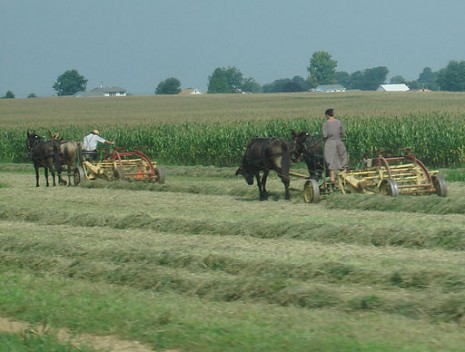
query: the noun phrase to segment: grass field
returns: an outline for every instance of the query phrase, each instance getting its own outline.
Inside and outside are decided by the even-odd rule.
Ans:
[[[32,166],[25,164],[1,164],[0,211],[0,275],[3,283],[0,289],[0,316],[36,324],[47,323],[50,339],[58,329],[66,328],[73,334],[114,335],[123,340],[136,341],[155,350],[205,351],[461,351],[465,342],[465,270],[463,264],[465,208],[465,186],[461,183],[449,183],[450,196],[444,199],[436,196],[387,198],[382,196],[333,196],[316,205],[305,204],[301,199],[301,180],[293,179],[290,202],[283,199],[283,188],[276,176],[270,180],[271,200],[260,203],[256,188],[233,176],[234,169],[206,167],[167,167],[169,177],[165,185],[97,181],[81,187],[35,188]]]
[[[463,255],[465,248],[465,171],[459,168],[441,170],[448,182],[449,197],[425,196],[331,195],[317,204],[305,204],[302,199],[303,179],[291,179],[291,201],[284,200],[284,188],[274,173],[269,179],[270,200],[260,203],[256,186],[249,187],[242,178],[234,177],[235,167],[197,165],[194,159],[189,164],[167,163],[161,165],[167,172],[166,184],[94,181],[75,187],[36,187],[32,164],[0,162],[0,351],[238,351],[464,351],[465,341],[465,269]],[[3,147],[10,137],[25,133],[25,129],[83,131],[96,127],[109,132],[109,138],[123,132],[154,131],[157,125],[171,131],[168,126],[207,126],[211,131],[224,125],[284,127],[307,120],[319,127],[323,110],[332,105],[345,122],[358,117],[374,126],[387,126],[386,119],[431,119],[432,126],[437,115],[458,123],[464,118],[463,94],[412,92],[392,95],[360,93],[317,95],[296,94],[183,97],[129,97],[122,99],[0,99],[0,125]],[[458,133],[438,139],[445,144],[461,137]],[[25,142],[20,137],[17,148],[23,148]],[[398,131],[407,134],[416,132],[404,128]]]

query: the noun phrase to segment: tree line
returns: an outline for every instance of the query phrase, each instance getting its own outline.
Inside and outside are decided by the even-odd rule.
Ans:
[[[333,59],[330,53],[325,51],[317,51],[312,56],[307,67],[308,77],[295,76],[291,78],[281,78],[261,86],[253,77],[245,77],[237,67],[217,67],[208,78],[208,93],[255,93],[304,92],[322,85],[340,84],[347,89],[360,90],[376,90],[380,85],[385,83],[389,72],[388,68],[384,66],[375,67],[349,73],[337,70],[337,61]],[[459,61],[451,60],[446,67],[434,72],[430,67],[424,67],[416,80],[408,81],[400,75],[393,76],[389,83],[404,83],[411,89],[422,89],[448,91],[465,91],[465,61]],[[62,73],[52,85],[58,96],[69,96],[81,91],[85,91],[88,80],[76,70],[72,69]],[[181,90],[181,81],[174,77],[169,77],[159,83],[153,92],[158,95],[167,94],[178,94]],[[15,98],[13,91],[8,91],[2,98]],[[30,93],[28,98],[36,97],[34,93]]]

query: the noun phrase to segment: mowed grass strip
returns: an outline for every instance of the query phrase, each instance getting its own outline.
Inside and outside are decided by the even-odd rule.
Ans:
[[[109,330],[121,332],[122,336],[146,340],[151,335],[144,332],[152,327],[161,340],[170,340],[168,330],[181,328],[177,319],[189,320],[189,315],[178,316],[174,323],[164,304],[164,314],[149,310],[150,302],[166,303],[164,297],[169,297],[180,305],[201,298],[205,305],[217,305],[222,302],[240,301],[246,311],[255,306],[264,313],[276,306],[283,306],[283,314],[293,307],[307,309],[313,313],[300,313],[304,316],[336,313],[350,320],[360,319],[360,314],[370,313],[382,320],[393,320],[392,315],[412,319],[412,324],[461,323],[461,303],[464,297],[459,293],[444,292],[439,286],[400,288],[377,285],[377,279],[370,284],[326,283],[314,278],[297,279],[280,277],[276,272],[292,252],[293,260],[306,257],[317,262],[316,252],[334,256],[331,261],[333,270],[344,276],[344,269],[357,267],[351,260],[352,254],[362,256],[372,252],[367,248],[336,246],[316,246],[311,253],[305,253],[313,244],[301,243],[281,243],[289,251],[281,254],[277,243],[254,239],[226,238],[218,239],[201,236],[190,238],[168,234],[153,236],[141,231],[108,231],[96,228],[92,234],[85,235],[81,229],[65,226],[43,226],[31,224],[24,228],[25,233],[14,233],[20,239],[5,235],[18,224],[2,222],[8,226],[2,232],[2,274],[8,283],[1,288],[15,294],[2,295],[0,306],[4,314],[33,322],[43,320],[46,315],[50,325],[68,327],[80,333],[90,330],[104,334]],[[238,258],[247,263],[239,273],[227,274],[218,267],[208,268],[208,261],[204,261],[204,270],[198,270],[197,264],[180,266],[182,260],[172,260],[177,253],[180,258],[187,257],[186,250],[194,257],[208,252],[213,253],[227,250],[231,259]],[[408,267],[409,251],[391,248],[385,255],[379,250],[359,265],[372,269],[374,262],[389,267]],[[123,293],[138,290],[142,296],[154,296],[146,301],[144,314],[139,309],[130,313],[126,310],[132,307],[121,297],[113,301],[112,294],[102,297],[102,292],[86,294],[86,290],[96,291],[97,287]],[[420,255],[425,262],[448,262],[441,267],[446,272],[460,262],[460,255],[451,256],[446,253],[425,251]],[[136,328],[145,321],[144,315],[161,314],[136,334]],[[25,310],[21,307],[39,298],[42,304]],[[117,322],[123,304],[128,305],[125,309],[124,325]],[[165,253],[165,262],[154,264],[157,260],[157,249]],[[259,275],[253,267],[260,263],[269,269]],[[215,310],[226,309],[232,315],[236,307],[229,303],[221,309],[218,305]],[[255,258],[246,260],[253,249],[263,249],[264,255],[255,252]],[[203,315],[202,319],[209,328],[215,323]],[[83,322],[92,314],[99,317],[88,324]],[[79,300],[80,312],[76,317],[74,303]],[[270,333],[268,325],[261,322],[265,335]],[[444,332],[453,332],[456,328],[443,326]],[[189,335],[191,326],[182,326],[184,333]],[[283,334],[272,341],[283,343]],[[140,256],[137,249],[146,251],[144,256]],[[293,345],[302,339],[297,337],[298,341],[286,340]],[[27,277],[27,284],[21,282],[21,277]],[[41,289],[39,281],[48,283]],[[348,263],[337,262],[344,257]],[[296,337],[305,332],[295,331]],[[154,329],[153,324],[165,326]],[[172,249],[179,240],[179,247]],[[34,287],[34,294],[27,292]],[[194,342],[202,338],[196,335]],[[105,304],[98,300],[109,300]],[[263,304],[272,305],[266,309]],[[40,299],[42,290],[45,297]],[[216,344],[218,339],[211,338]]]
[[[348,348],[360,351],[421,351],[430,349],[437,350],[460,351],[464,341],[462,330],[455,324],[444,323],[439,326],[420,320],[396,318],[389,315],[370,312],[361,312],[355,315],[330,309],[316,309],[308,310],[299,308],[237,302],[208,302],[202,299],[175,294],[144,291],[101,283],[92,284],[87,281],[56,278],[52,276],[38,277],[22,273],[1,274],[1,280],[8,283],[0,287],[0,308],[3,313],[31,322],[47,321],[51,327],[66,327],[76,333],[115,334],[126,339],[137,340],[152,346],[155,350],[176,349],[194,351],[243,351],[249,349],[256,351],[307,351],[311,349],[319,351],[340,351]],[[40,306],[33,303],[38,301],[42,302]],[[20,306],[29,306],[27,311]]]
[[[214,350],[242,351],[253,345],[258,350],[308,350],[309,343],[325,351],[340,350],[345,346],[368,350],[424,350],[428,345],[440,350],[457,350],[463,346],[464,272],[462,263],[463,217],[460,213],[431,214],[414,211],[394,211],[405,202],[435,201],[440,197],[398,197],[399,203],[377,210],[343,209],[330,209],[329,204],[342,200],[333,196],[316,205],[305,204],[299,199],[284,201],[282,183],[274,175],[270,180],[271,200],[259,202],[256,186],[248,187],[242,178],[231,177],[227,169],[172,167],[173,179],[167,178],[167,188],[163,192],[122,182],[115,188],[103,184],[98,187],[34,187],[34,174],[10,168],[1,172],[4,187],[0,194],[0,271],[5,283],[0,289],[0,314],[31,322],[45,321],[57,327],[66,327],[77,333],[88,331],[104,335],[116,333],[125,339],[134,339],[148,343],[159,349]],[[459,196],[461,184],[451,184],[452,201]],[[409,332],[409,342],[398,336],[400,331]],[[300,197],[298,182],[292,191]],[[216,194],[223,187],[227,194]],[[388,198],[378,197],[380,203]]]

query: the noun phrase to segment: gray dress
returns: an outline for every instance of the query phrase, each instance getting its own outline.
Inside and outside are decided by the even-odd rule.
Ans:
[[[347,153],[346,148],[343,142],[345,130],[342,124],[339,120],[335,119],[333,120],[327,120],[323,125],[323,135],[325,142],[325,160],[330,170],[339,170],[347,167],[348,163],[348,157]]]

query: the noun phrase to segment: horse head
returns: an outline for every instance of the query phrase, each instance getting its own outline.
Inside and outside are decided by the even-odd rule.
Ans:
[[[236,171],[235,175],[238,176],[238,175],[242,175],[246,181],[248,185],[253,185],[254,181],[254,173],[248,168],[243,165],[241,165]]]
[[[27,147],[29,151],[31,151],[36,143],[41,141],[42,139],[41,137],[34,132],[31,132],[31,134],[28,130],[27,135]]]
[[[311,135],[306,132],[301,132],[297,133],[294,131],[292,131],[293,141],[295,145],[295,149],[293,157],[299,161],[302,156],[308,168],[310,176],[319,178],[323,171],[325,166],[324,155],[324,143],[321,137],[317,135]]]
[[[291,131],[292,135],[292,141],[293,147],[291,151],[291,157],[293,162],[298,162],[305,151],[307,142],[309,140],[310,136],[308,132],[300,132],[298,133],[293,130]]]

